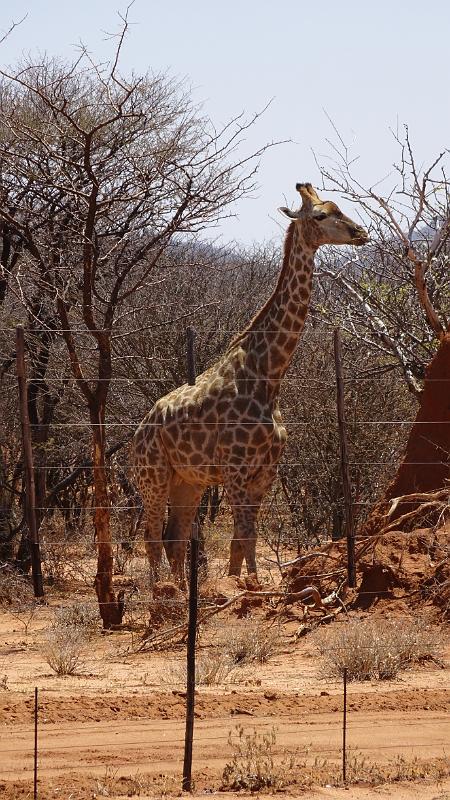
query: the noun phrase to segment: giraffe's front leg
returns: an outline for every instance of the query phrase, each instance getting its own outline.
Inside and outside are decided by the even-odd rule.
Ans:
[[[229,481],[226,487],[228,496],[233,509],[234,525],[234,533],[230,548],[230,554],[229,575],[240,576],[244,557],[246,562],[248,574],[257,573],[256,559],[256,542],[257,538],[256,523],[262,499],[272,484],[276,473],[276,466],[269,469],[260,470],[245,479],[241,473],[235,474],[234,479]]]
[[[230,547],[229,575],[240,576],[244,557],[246,561],[248,574],[256,573],[256,521],[261,501],[261,497],[252,492],[242,479],[242,475],[236,475],[235,479],[227,482],[226,489],[228,498],[232,507],[234,522],[234,532]]]
[[[259,509],[259,504],[255,505],[251,498],[247,497],[245,505],[233,505],[234,527],[234,534],[230,546],[230,556],[229,575],[240,576],[244,557],[246,562],[248,574],[256,574],[257,570],[256,561],[256,520]]]
[[[233,537],[230,544],[229,570],[228,573],[229,576],[240,576],[244,557],[244,549],[242,545],[236,523]]]

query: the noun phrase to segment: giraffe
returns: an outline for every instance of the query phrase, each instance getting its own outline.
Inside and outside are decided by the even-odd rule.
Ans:
[[[142,496],[146,517],[144,538],[151,571],[157,576],[163,543],[162,532],[168,501],[169,515],[164,534],[164,547],[174,576],[183,584],[185,550],[201,497],[206,487],[223,483],[233,512],[234,532],[230,547],[229,575],[240,575],[244,557],[248,573],[256,573],[256,520],[262,500],[274,481],[287,436],[278,403],[281,382],[291,361],[304,325],[311,295],[314,255],[319,246],[326,244],[345,244],[362,245],[369,240],[365,230],[342,213],[333,201],[322,201],[310,183],[296,183],[302,202],[300,210],[278,209],[290,220],[285,239],[282,266],[275,289],[247,327],[234,339],[220,359],[197,378],[195,385],[183,385],[158,400],[137,429],[133,444],[134,471]]]

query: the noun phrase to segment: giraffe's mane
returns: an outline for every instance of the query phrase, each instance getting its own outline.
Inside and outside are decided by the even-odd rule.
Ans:
[[[257,324],[271,306],[277,294],[288,267],[290,253],[292,246],[294,231],[295,227],[295,223],[291,222],[287,229],[284,242],[282,267],[279,273],[276,286],[267,301],[258,311],[244,330],[237,335],[231,342],[227,352],[243,339]]]

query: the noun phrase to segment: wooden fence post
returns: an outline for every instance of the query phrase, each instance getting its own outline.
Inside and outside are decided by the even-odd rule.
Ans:
[[[25,511],[28,527],[28,538],[30,549],[33,585],[35,598],[40,598],[44,597],[39,539],[35,507],[35,490],[33,460],[31,432],[28,411],[27,381],[25,359],[24,331],[22,326],[16,326],[16,366],[19,390],[19,400],[23,450],[23,460],[25,479]]]

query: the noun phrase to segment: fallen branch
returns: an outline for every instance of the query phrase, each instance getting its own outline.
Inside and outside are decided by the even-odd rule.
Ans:
[[[299,601],[303,603],[307,600],[312,599],[314,609],[325,609],[319,590],[314,586],[309,586],[298,592],[285,594],[284,599],[284,605],[291,605]]]
[[[318,556],[329,558],[334,558],[330,554],[318,551],[314,551],[309,553],[302,556],[299,556],[292,560],[287,562],[279,563],[271,559],[264,559],[278,565],[281,569],[301,563],[311,558]]]
[[[137,648],[135,648],[135,652],[141,652],[158,644],[162,641],[166,643],[176,636],[182,635],[181,642],[187,634],[188,626],[188,622],[183,622],[169,629],[165,629],[145,638]],[[197,623],[197,628],[213,616],[229,607],[239,599],[250,593],[245,590],[227,601],[203,613],[199,612]]]
[[[326,624],[329,622],[333,621],[336,617],[342,610],[346,610],[344,606],[336,610],[336,612],[328,614],[322,617],[315,619],[313,624],[308,624],[302,623],[294,634],[294,640],[297,641],[301,637],[310,632],[314,630],[321,625]]]
[[[402,515],[381,530],[378,535],[381,536],[389,532],[389,531],[399,529],[404,522],[413,520],[424,513],[427,509],[446,508],[448,502],[448,491],[445,494],[447,501],[445,504],[442,500],[436,499],[421,503],[417,508]],[[409,497],[407,494],[405,497]],[[390,513],[393,513],[391,509]]]
[[[244,590],[223,603],[198,614],[197,628],[216,615],[229,608],[239,600],[245,598],[265,597],[263,598],[276,597],[283,598],[285,604],[292,604],[296,602],[304,602],[310,599],[314,600],[312,608],[326,611],[326,607],[316,586],[309,586],[299,592],[291,594],[278,590],[260,591]],[[134,648],[133,652],[140,652],[157,647],[163,644],[167,645],[172,639],[177,638],[182,642],[187,634],[188,622],[182,622],[170,628],[159,631],[144,638],[138,646]],[[327,599],[329,605],[332,596],[331,594]]]
[[[445,500],[449,501],[450,494],[448,490],[441,490],[431,493],[414,493],[401,496],[392,499],[390,507],[385,516],[388,518],[392,515],[400,503],[424,502],[425,507],[430,502],[434,503],[436,501]],[[412,512],[408,512],[408,514],[412,514],[420,510],[422,504],[418,509],[414,509]],[[404,518],[404,515],[395,521],[397,523]]]

